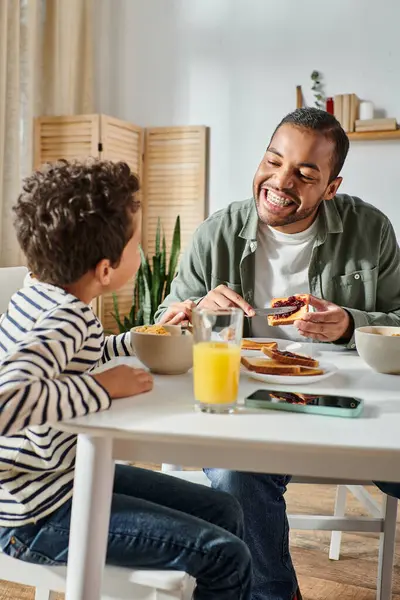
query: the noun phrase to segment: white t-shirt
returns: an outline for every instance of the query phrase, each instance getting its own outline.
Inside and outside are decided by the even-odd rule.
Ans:
[[[296,294],[309,293],[309,284],[308,273],[314,242],[317,232],[317,219],[307,230],[293,234],[286,234],[260,223],[257,235],[257,247],[255,255],[255,277],[254,304],[255,308],[269,308],[272,298],[286,297]],[[304,337],[300,336],[294,326],[270,327],[265,317],[253,317],[252,322],[252,336],[257,337],[269,337],[298,340],[304,341]]]

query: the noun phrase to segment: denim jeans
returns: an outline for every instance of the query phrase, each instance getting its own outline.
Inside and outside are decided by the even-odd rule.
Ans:
[[[213,488],[225,491],[235,496],[242,506],[244,514],[244,539],[250,549],[253,565],[253,587],[252,600],[291,600],[294,596],[298,586],[295,572],[291,559],[289,549],[289,530],[284,495],[287,485],[290,481],[290,476],[270,475],[237,472],[217,469],[205,469],[205,473],[210,480]],[[400,498],[400,484],[386,483],[375,484],[385,493]]]
[[[183,570],[196,578],[197,584],[194,598],[198,600],[251,600],[251,558],[248,548],[241,539],[243,535],[243,515],[239,503],[230,495],[159,473],[122,465],[116,465],[107,551],[107,564],[136,568]],[[67,501],[62,507],[37,523],[15,528],[0,528],[0,548],[9,555],[30,562],[51,565],[65,564],[67,560],[71,510],[71,501]]]

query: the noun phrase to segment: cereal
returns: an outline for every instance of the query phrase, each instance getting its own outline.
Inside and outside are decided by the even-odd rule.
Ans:
[[[159,335],[165,335],[169,336],[172,334],[161,325],[155,324],[153,325],[148,325],[140,326],[135,328],[135,332],[148,334]]]

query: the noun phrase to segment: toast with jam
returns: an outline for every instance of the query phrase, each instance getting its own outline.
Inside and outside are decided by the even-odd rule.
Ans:
[[[312,368],[316,368],[320,365],[318,361],[308,356],[287,351],[281,351],[276,348],[271,349],[265,346],[262,348],[262,352],[271,359],[281,363],[291,365],[297,365]]]
[[[296,295],[285,298],[276,298],[271,300],[271,307],[274,308],[289,306],[294,307],[286,313],[278,315],[268,315],[268,324],[271,326],[291,325],[297,320],[302,318],[309,310],[309,294],[302,294],[300,295]]]

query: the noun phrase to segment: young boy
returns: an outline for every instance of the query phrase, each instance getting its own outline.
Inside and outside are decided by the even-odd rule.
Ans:
[[[131,355],[130,333],[104,338],[103,328],[89,305],[95,297],[123,286],[139,268],[140,208],[137,198],[139,183],[126,164],[101,161],[74,164],[64,161],[36,172],[27,179],[14,209],[17,237],[36,281],[14,295],[0,326],[0,548],[9,555],[30,562],[53,565],[66,563],[67,557],[76,447],[76,436],[58,431],[54,426],[57,421],[109,408],[112,400],[152,390],[152,378],[148,372],[120,365],[99,374],[92,374],[92,368],[115,355]],[[116,464],[107,556],[107,563],[129,567],[184,570],[197,579],[196,599],[249,600],[251,592],[251,562],[248,548],[241,539],[243,532],[241,509],[235,499],[229,495],[154,472]]]

